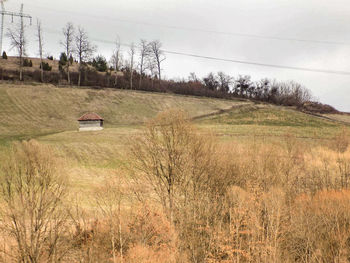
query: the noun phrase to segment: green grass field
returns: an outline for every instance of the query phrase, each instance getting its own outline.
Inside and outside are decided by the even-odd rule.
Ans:
[[[9,84],[3,82],[0,86],[0,116],[1,120],[0,133],[0,150],[4,151],[12,141],[34,138],[40,142],[51,145],[63,159],[67,161],[72,187],[78,191],[89,191],[96,185],[100,185],[105,177],[114,174],[128,162],[127,157],[128,146],[133,136],[140,133],[146,121],[162,111],[173,108],[181,109],[187,112],[201,132],[205,133],[209,132],[215,135],[223,142],[244,142],[258,139],[280,141],[283,137],[292,135],[306,142],[315,144],[326,143],[342,130],[344,123],[329,120],[305,114],[289,108],[260,104],[255,104],[247,101],[214,99],[167,94],[108,89],[100,90],[72,87],[57,87],[49,85]],[[105,120],[105,130],[92,132],[77,132],[78,126],[77,120],[83,113],[92,111],[100,114]]]

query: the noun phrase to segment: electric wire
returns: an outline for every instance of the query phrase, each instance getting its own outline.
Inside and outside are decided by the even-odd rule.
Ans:
[[[44,7],[36,6],[38,8],[48,10],[56,13],[60,13],[86,17],[126,23],[141,25],[146,26],[162,28],[166,28],[176,30],[198,32],[215,34],[231,36],[240,37],[245,37],[250,38],[271,40],[284,41],[296,42],[309,43],[329,45],[335,45],[350,46],[350,42],[340,41],[319,40],[298,38],[290,37],[285,37],[264,35],[243,33],[239,32],[232,32],[212,30],[208,29],[188,27],[169,25],[159,24],[142,21],[135,21],[127,19],[123,19],[111,17],[101,16],[90,14],[84,14],[76,12],[69,11],[65,11],[61,10],[59,11]]]
[[[168,54],[184,56],[195,58],[210,60],[215,61],[229,62],[230,63],[250,65],[254,66],[274,68],[292,70],[309,72],[320,73],[332,74],[341,75],[350,75],[350,71],[330,70],[313,68],[305,67],[301,67],[285,65],[272,64],[259,62],[240,60],[228,58],[223,58],[217,57],[198,54],[182,52],[170,50],[162,49],[163,52]],[[98,38],[89,38],[94,41],[107,44],[115,45],[115,41],[111,41]],[[49,33],[60,34],[60,32],[56,30],[48,29],[43,30]],[[120,43],[120,45],[125,47],[129,47],[132,45],[124,43]]]

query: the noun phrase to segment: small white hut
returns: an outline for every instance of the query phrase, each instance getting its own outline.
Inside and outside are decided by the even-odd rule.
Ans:
[[[101,130],[103,129],[103,125],[104,119],[97,114],[95,113],[87,113],[83,115],[78,119],[79,125],[79,131],[94,131]]]

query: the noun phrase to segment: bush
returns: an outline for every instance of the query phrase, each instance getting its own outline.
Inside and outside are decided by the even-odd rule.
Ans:
[[[24,59],[23,62],[23,67],[32,67],[33,66],[32,61],[28,59]]]
[[[59,62],[59,66],[58,67],[60,72],[63,72],[63,69],[66,64],[67,66],[68,58],[67,60],[67,56],[63,51],[60,56]]]
[[[48,63],[44,62],[43,61],[42,66],[44,71],[51,71],[52,69],[52,65],[51,67]],[[41,70],[41,66],[40,64],[40,68]]]
[[[308,101],[304,103],[303,102],[302,109],[308,112],[314,113],[329,114],[334,114],[339,113],[335,108],[329,105],[320,103],[318,102]]]
[[[59,64],[63,66],[67,64],[68,58],[67,60],[67,56],[63,51],[60,55]]]
[[[54,60],[53,56],[48,56],[47,59],[52,60]]]
[[[72,65],[74,61],[74,59],[72,55],[70,55],[69,60],[70,65]]]
[[[7,55],[5,51],[3,51],[2,56],[3,59],[8,59]]]
[[[93,59],[93,60],[91,64],[95,69],[101,72],[106,72],[108,68],[106,59],[102,56],[100,55]]]

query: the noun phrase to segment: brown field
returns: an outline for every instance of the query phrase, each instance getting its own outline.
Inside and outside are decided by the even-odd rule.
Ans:
[[[0,67],[9,70],[18,70],[19,60],[17,57],[11,57],[9,56],[7,60],[0,58]],[[32,67],[24,67],[25,72],[26,71],[31,71],[40,70],[40,59],[38,58],[30,57],[26,57],[27,59],[32,61],[33,65]],[[57,59],[51,60],[44,58],[43,61],[47,63],[52,67],[52,71],[54,72],[58,72],[59,65],[59,61]],[[78,64],[74,62],[70,69],[72,71],[78,72]]]

